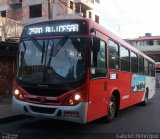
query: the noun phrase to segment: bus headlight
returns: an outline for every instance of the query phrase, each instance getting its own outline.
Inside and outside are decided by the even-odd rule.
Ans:
[[[79,104],[81,102],[85,101],[85,98],[86,94],[84,93],[79,92],[77,93],[76,93],[69,97],[64,103],[64,105],[74,106],[75,105]]]
[[[75,94],[74,99],[77,101],[81,99],[81,95],[79,94]]]
[[[19,95],[19,90],[17,88],[14,92],[14,94],[15,96]]]
[[[81,95],[79,94],[74,94],[74,95],[70,97],[69,102],[70,105],[76,105],[82,101],[81,99]]]
[[[26,97],[26,93],[18,89],[15,89],[14,94],[14,95],[16,98],[17,99],[23,101],[25,101]]]

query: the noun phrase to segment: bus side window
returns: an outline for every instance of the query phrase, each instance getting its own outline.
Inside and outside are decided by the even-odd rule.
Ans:
[[[121,71],[126,71],[130,72],[130,55],[129,50],[128,50],[122,46],[120,46],[120,59],[121,63],[120,61],[121,66],[119,67],[121,67]]]
[[[139,55],[139,74],[143,75],[144,73],[144,61],[143,57]]]
[[[150,76],[154,77],[155,75],[155,65],[154,64],[150,62],[149,65],[149,76]]]
[[[109,41],[109,68],[119,70],[119,45],[116,43],[110,40]]]
[[[155,77],[155,64],[153,62],[152,67],[152,77]]]
[[[131,72],[136,73],[138,73],[138,58],[137,54],[136,54],[132,52],[131,53]]]
[[[148,65],[149,65],[147,60],[145,58],[144,63],[144,65],[145,75],[149,75],[149,69]]]
[[[100,49],[97,55],[97,67],[100,68],[106,68],[106,46],[104,41],[100,40]]]
[[[152,63],[149,62],[149,76],[152,76]]]

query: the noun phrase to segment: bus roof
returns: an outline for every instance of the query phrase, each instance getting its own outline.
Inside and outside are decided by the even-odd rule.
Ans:
[[[90,28],[94,28],[95,29],[101,33],[105,35],[115,41],[119,43],[130,50],[142,56],[150,61],[153,61],[151,62],[155,63],[155,61],[136,48],[132,46],[122,39],[113,33],[109,31],[109,30],[93,21],[94,20],[82,18],[76,18],[72,19],[74,18],[70,18],[68,19],[59,19],[49,20],[41,22],[34,23],[29,25],[29,26],[32,25],[38,24],[40,23],[44,23],[56,21],[75,20],[83,20],[87,21],[90,25]]]
[[[155,63],[155,61],[153,59],[146,55],[142,52],[136,48],[132,46],[122,39],[113,33],[109,31],[109,30],[93,21],[89,19],[91,24],[93,25],[91,26],[95,28],[93,29],[95,29],[108,37],[115,41],[119,43],[130,50],[142,56],[152,62]]]

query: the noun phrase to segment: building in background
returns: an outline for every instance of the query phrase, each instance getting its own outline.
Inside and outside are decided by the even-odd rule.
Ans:
[[[145,36],[137,38],[131,39],[126,39],[124,40],[133,46],[140,50],[144,53],[150,57],[155,60],[156,64],[156,87],[159,88],[160,88],[160,36],[152,36],[151,33],[146,33]]]
[[[14,42],[8,42],[9,38],[14,37],[19,37],[21,33],[24,26],[20,21],[22,17],[22,11],[19,4],[13,9],[8,0],[0,0],[0,87],[0,96],[7,96],[11,94],[12,94],[14,78],[15,78],[16,68],[16,60],[18,48],[18,43],[13,41]]]
[[[151,33],[146,33],[145,36],[137,38],[131,39],[125,39],[125,41],[126,41],[133,46],[137,48],[153,59],[157,62],[160,62],[160,36],[152,36]]]
[[[0,42],[4,42],[8,39],[14,37],[18,37],[20,36],[24,26],[23,24],[17,21],[3,17],[0,17]]]
[[[50,18],[74,18],[79,17],[86,18],[90,18],[97,22],[98,23],[100,23],[100,11],[99,13],[100,7],[100,0],[0,0],[0,16],[15,20],[21,21],[22,23],[27,25],[28,24],[42,21],[47,20]]]

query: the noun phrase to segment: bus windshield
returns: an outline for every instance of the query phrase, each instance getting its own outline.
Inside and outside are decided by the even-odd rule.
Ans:
[[[86,40],[81,38],[71,38],[63,37],[63,38],[41,39],[33,39],[21,40],[20,44],[19,53],[18,70],[17,77],[19,80],[31,83],[42,84],[62,84],[76,82],[81,80],[84,79],[85,75],[85,64],[86,48],[85,50],[86,44]]]

